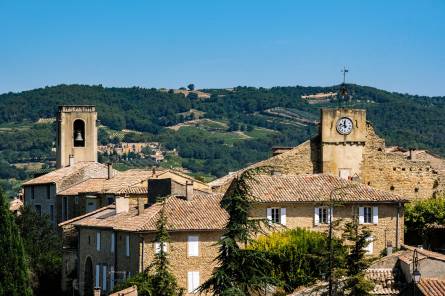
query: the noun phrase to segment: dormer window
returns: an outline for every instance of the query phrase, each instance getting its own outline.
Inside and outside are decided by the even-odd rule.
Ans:
[[[73,131],[74,147],[85,147],[85,123],[83,120],[79,119],[78,119],[74,121],[73,126]]]

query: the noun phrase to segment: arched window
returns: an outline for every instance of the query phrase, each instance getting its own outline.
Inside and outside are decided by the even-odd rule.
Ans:
[[[83,120],[78,119],[74,121],[73,126],[73,131],[74,147],[84,147],[85,145],[85,124]]]

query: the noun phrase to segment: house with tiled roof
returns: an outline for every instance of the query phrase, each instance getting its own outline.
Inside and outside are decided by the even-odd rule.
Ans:
[[[76,230],[78,239],[76,245],[80,246],[77,255],[79,270],[78,276],[81,296],[93,286],[100,286],[105,292],[115,285],[116,281],[124,277],[144,270],[150,263],[156,251],[157,245],[153,240],[161,204],[156,201],[156,197],[166,196],[165,210],[167,217],[171,241],[167,248],[171,260],[172,270],[180,285],[190,293],[210,276],[218,250],[215,245],[222,234],[229,215],[219,206],[223,194],[211,193],[194,188],[190,182],[181,188],[171,179],[149,179],[148,202],[143,199],[136,205],[127,204],[124,199],[117,199],[114,204],[65,222],[60,225],[66,230]],[[373,239],[368,250],[369,255],[377,256],[389,243],[395,245],[403,240],[403,203],[407,200],[397,195],[381,191],[366,185],[337,177],[319,174],[311,175],[298,175],[260,174],[247,181],[254,201],[250,214],[251,218],[265,218],[275,225],[274,230],[285,228],[303,227],[318,231],[327,231],[329,221],[358,219],[361,225],[369,228],[373,233]]]
[[[95,287],[100,287],[103,294],[112,290],[116,282],[143,271],[150,265],[159,246],[154,240],[156,226],[162,206],[162,202],[146,203],[141,199],[138,205],[130,205],[128,199],[119,197],[116,203],[64,222],[60,224],[65,233],[75,233],[75,239],[70,241],[65,240],[65,244],[71,244],[78,247],[76,251],[79,291],[80,295],[86,295]],[[176,194],[165,197],[164,208],[171,240],[165,247],[171,262],[172,270],[178,281],[179,285],[191,291],[204,279],[209,277],[215,266],[214,260],[216,256],[218,248],[215,244],[221,236],[228,218],[227,212],[220,207],[220,202],[222,195],[194,189],[192,183],[187,183],[187,188],[180,195]]]

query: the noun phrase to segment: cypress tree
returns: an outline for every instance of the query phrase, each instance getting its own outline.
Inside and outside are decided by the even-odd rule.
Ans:
[[[218,241],[219,247],[219,253],[216,259],[218,266],[213,272],[212,276],[198,288],[200,292],[210,292],[214,295],[237,295],[242,296],[266,292],[270,285],[275,285],[278,281],[271,276],[272,264],[267,258],[264,252],[249,248],[245,248],[248,244],[253,242],[255,236],[263,231],[264,226],[268,225],[267,221],[262,219],[249,219],[249,213],[252,203],[256,201],[256,198],[252,196],[248,181],[255,182],[254,175],[258,173],[268,171],[267,167],[247,170],[234,180],[221,201],[221,207],[225,209],[229,215],[229,219],[222,238]]]
[[[30,287],[30,276],[28,264],[21,237],[13,216],[10,212],[6,197],[3,192],[0,191],[0,253],[2,257],[0,261],[0,295],[18,296],[25,295],[32,295],[32,291]]]
[[[167,245],[170,240],[169,235],[167,229],[167,219],[165,215],[165,201],[164,199],[159,218],[157,221],[157,229],[155,237],[155,242],[159,244],[159,249],[155,256],[153,263],[150,267],[154,269],[153,274],[151,278],[153,286],[153,295],[164,296],[171,296],[183,294],[178,287],[177,282],[175,278],[169,269],[169,264],[166,251]]]

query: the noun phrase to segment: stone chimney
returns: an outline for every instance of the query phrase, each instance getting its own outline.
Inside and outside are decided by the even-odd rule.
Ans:
[[[139,197],[138,200],[138,215],[141,215],[144,211],[145,206],[145,202],[143,197]]]
[[[415,151],[414,153],[415,149],[414,148],[410,148],[409,151],[409,159],[411,160],[415,160]]]
[[[186,181],[185,190],[185,196],[187,201],[191,201],[193,198],[194,190],[193,185],[193,181]]]
[[[69,157],[69,166],[73,166],[75,163],[75,159],[73,154],[70,154]]]
[[[109,162],[107,164],[108,175],[107,173],[107,179],[111,179],[113,176],[113,169],[112,164],[113,163]]]
[[[117,196],[115,202],[116,214],[122,213],[125,213],[129,211],[129,199],[121,196],[118,197]]]

